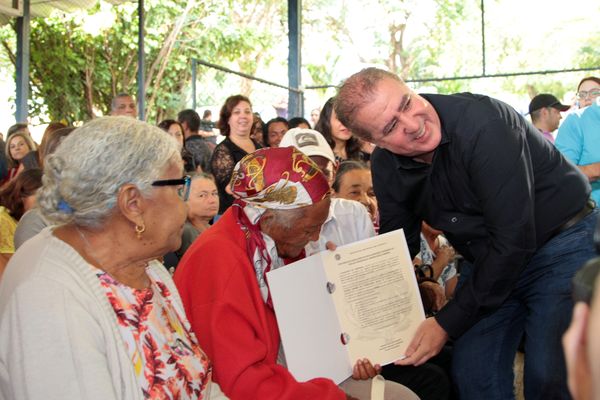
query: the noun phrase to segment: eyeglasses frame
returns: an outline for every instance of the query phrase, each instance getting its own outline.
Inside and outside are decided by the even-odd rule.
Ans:
[[[159,187],[168,186],[176,186],[183,185],[183,195],[180,194],[180,197],[186,202],[189,198],[190,191],[191,185],[191,178],[188,174],[179,179],[172,179],[158,180],[151,182],[151,186]]]
[[[594,93],[593,96],[596,97],[600,96],[600,89],[596,88],[593,88],[588,91],[578,91],[576,94],[577,98],[583,100],[590,98],[590,96],[592,95],[592,91]]]

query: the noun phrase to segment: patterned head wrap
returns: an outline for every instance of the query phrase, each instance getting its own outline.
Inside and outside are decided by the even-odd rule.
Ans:
[[[246,238],[247,254],[254,267],[259,288],[266,304],[272,307],[266,275],[274,266],[259,225],[260,218],[267,209],[288,210],[312,205],[326,198],[331,190],[326,178],[312,160],[294,147],[260,149],[244,157],[236,166],[233,172],[230,187],[235,199],[231,210]],[[295,261],[283,259],[284,264]],[[297,259],[305,257],[303,251]]]
[[[325,198],[330,190],[327,180],[318,167],[309,157],[292,146],[283,148],[270,148],[260,149],[244,157],[235,167],[230,184],[234,196],[246,203],[259,208],[280,210],[293,209],[314,204]]]

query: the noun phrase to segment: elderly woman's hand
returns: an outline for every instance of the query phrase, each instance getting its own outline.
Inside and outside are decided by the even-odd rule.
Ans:
[[[353,370],[352,378],[358,380],[364,380],[372,378],[379,374],[381,371],[381,366],[377,364],[373,366],[370,360],[366,359],[358,360],[355,364]]]
[[[326,249],[332,251],[336,250],[337,246],[336,244],[331,241],[327,241],[326,244]]]

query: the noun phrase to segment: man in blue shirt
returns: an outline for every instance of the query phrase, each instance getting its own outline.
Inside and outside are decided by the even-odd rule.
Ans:
[[[600,96],[590,106],[577,110],[568,116],[560,127],[558,133],[555,144],[558,149],[565,157],[578,166],[581,171],[586,175],[590,182],[592,187],[592,197],[598,205],[600,202]]]

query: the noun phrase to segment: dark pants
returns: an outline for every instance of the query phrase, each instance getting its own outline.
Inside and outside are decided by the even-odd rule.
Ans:
[[[412,366],[399,366],[392,364],[382,367],[381,375],[387,380],[393,381],[401,384],[409,388],[422,400],[445,400],[452,399],[451,394],[451,384],[449,378],[449,373],[451,361],[450,348],[443,348],[439,355],[431,359],[426,363],[418,367]]]
[[[554,237],[536,252],[520,276],[514,289],[498,310],[481,320],[458,339],[454,345],[452,375],[461,400],[475,400],[514,399],[513,388],[513,362],[521,338],[525,333],[525,367],[524,372],[525,396],[526,400],[545,399],[570,399],[566,383],[566,369],[561,343],[561,337],[569,325],[573,306],[571,281],[575,273],[588,260],[595,256],[593,237],[598,211],[596,210],[575,225]],[[471,273],[469,265],[464,266],[458,284]]]

